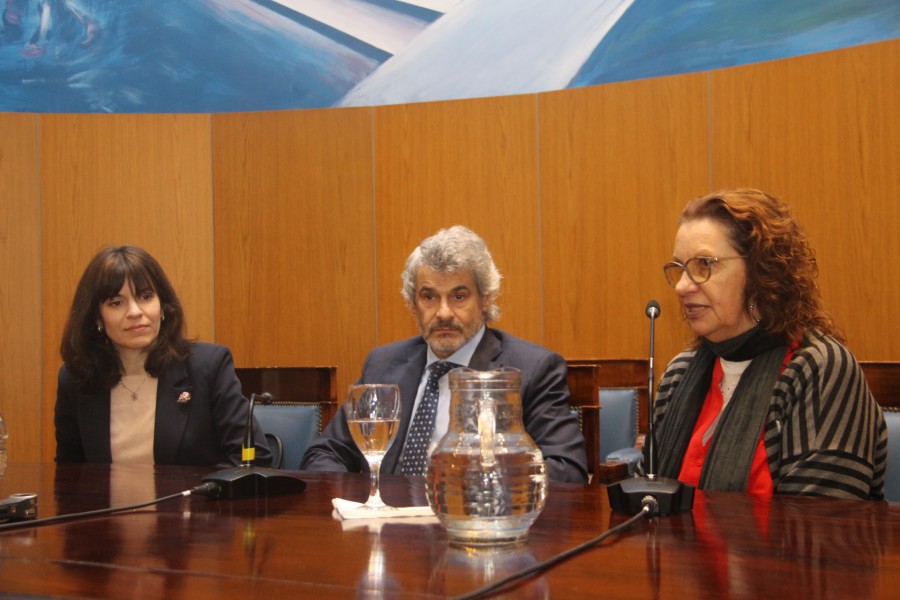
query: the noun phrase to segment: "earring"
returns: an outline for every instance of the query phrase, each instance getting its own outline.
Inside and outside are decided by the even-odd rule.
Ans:
[[[755,307],[755,303],[751,302],[749,305],[748,309],[748,313],[751,317],[757,324],[761,322],[761,319],[756,317],[753,315],[753,311]]]
[[[97,328],[98,333],[102,334],[103,333],[103,329],[101,325],[100,326],[98,323]]]

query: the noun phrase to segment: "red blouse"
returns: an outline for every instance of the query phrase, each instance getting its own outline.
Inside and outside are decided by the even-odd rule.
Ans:
[[[716,358],[711,384],[682,463],[682,469],[677,479],[698,488],[702,469],[713,437],[712,435],[705,446],[702,439],[704,434],[722,410],[724,401],[720,386],[723,376],[723,371],[720,358]],[[763,431],[760,436],[753,459],[747,491],[753,494],[772,494],[773,484],[768,464]],[[789,349],[788,356],[793,353]]]

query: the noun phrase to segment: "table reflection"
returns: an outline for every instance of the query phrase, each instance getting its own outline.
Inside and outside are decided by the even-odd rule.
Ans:
[[[433,567],[428,585],[428,591],[435,594],[453,596],[467,593],[537,564],[538,562],[527,543],[509,546],[468,548],[449,544],[445,546],[443,554]],[[525,579],[500,593],[490,596],[494,598],[512,598],[529,600],[550,599],[549,587],[544,575]]]
[[[91,585],[104,587],[112,594],[124,588],[133,590],[134,597],[179,597],[184,580],[179,574],[197,566],[199,556],[172,541],[188,539],[207,548],[225,547],[237,543],[245,543],[246,532],[236,532],[232,521],[219,519],[218,515],[207,512],[192,514],[188,499],[173,499],[161,504],[109,515],[74,521],[59,529],[63,537],[63,552],[67,559],[62,565],[75,576],[89,579]],[[155,477],[135,477],[132,468],[113,468],[105,472],[94,469],[57,470],[55,485],[66,490],[65,494],[56,494],[57,514],[69,514],[111,507],[120,507],[143,503],[172,494],[172,489],[162,489]],[[108,569],[83,569],[85,565],[112,563],[126,568]]]
[[[705,556],[702,570],[692,569],[692,573],[707,587],[713,587],[722,598],[860,598],[873,597],[878,586],[876,566],[892,542],[891,528],[876,514],[877,502],[846,502],[821,499],[818,508],[823,518],[808,519],[809,501],[801,498],[781,497],[778,503],[749,495],[709,496],[701,497],[694,507],[694,536]],[[771,565],[771,577],[759,577],[761,563]],[[787,593],[784,578],[790,578],[792,591]],[[847,568],[856,569],[856,576],[847,578]],[[742,519],[735,519],[735,513],[747,515]]]
[[[151,508],[3,533],[0,537],[0,592],[11,597],[147,598],[241,600],[248,598],[438,598],[469,593],[592,539],[630,518],[611,512],[602,486],[553,485],[548,503],[523,546],[479,548],[450,546],[445,530],[436,522],[421,523],[415,519],[339,520],[332,515],[333,497],[364,498],[369,484],[364,474],[304,473],[309,485],[303,493],[225,501],[199,497],[177,498]],[[900,507],[885,503],[782,496],[760,500],[743,493],[700,493],[691,513],[640,521],[586,551],[495,594],[491,598],[805,598],[896,598],[900,585]],[[12,463],[0,482],[1,497],[20,492],[38,492],[40,518],[131,505],[174,494],[197,485],[208,469],[189,467],[143,467]],[[387,475],[384,499],[405,507],[420,500],[422,481]]]
[[[370,544],[367,563],[361,575],[357,580],[357,589],[356,598],[363,599],[375,599],[385,597],[385,592],[395,592],[403,589],[396,578],[392,576],[388,559],[389,554],[385,550],[384,530],[390,535],[392,529],[415,527],[415,523],[423,521],[422,519],[412,518],[403,520],[399,523],[381,519],[354,519],[341,521],[342,531],[347,532],[367,533]],[[364,546],[359,545],[360,552],[364,552]]]

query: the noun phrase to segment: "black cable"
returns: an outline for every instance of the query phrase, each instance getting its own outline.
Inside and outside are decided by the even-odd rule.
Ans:
[[[134,510],[158,504],[173,499],[185,497],[192,494],[207,495],[213,495],[218,492],[219,485],[214,482],[207,482],[194,488],[146,502],[138,504],[119,507],[113,507],[83,512],[60,515],[40,519],[24,520],[0,524],[0,533],[11,530],[50,524],[82,518],[105,515],[120,512]]]
[[[453,597],[452,600],[471,600],[488,596],[512,583],[543,571],[597,544],[612,535],[621,531],[646,516],[652,516],[652,510],[656,500],[650,499],[645,499],[642,509],[626,521],[608,530],[596,537],[546,560],[521,570],[490,584],[463,595]]]

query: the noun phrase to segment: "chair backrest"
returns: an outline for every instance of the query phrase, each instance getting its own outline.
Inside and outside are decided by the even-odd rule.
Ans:
[[[599,399],[601,408],[600,437],[601,435],[600,453],[601,461],[606,461],[610,453],[626,448],[633,448],[637,442],[639,422],[639,397],[638,390],[634,388],[609,388],[601,387],[599,391]]]
[[[891,408],[900,410],[900,362],[874,361],[859,361],[872,394],[882,408]]]
[[[299,468],[300,462],[305,451],[316,438],[320,432],[321,424],[321,411],[319,403],[296,403],[292,404],[279,404],[259,405],[255,407],[254,415],[265,433],[276,435],[282,442],[282,458],[280,468],[295,470]]]
[[[600,445],[600,425],[599,388],[599,366],[595,364],[585,363],[583,364],[568,364],[568,370],[567,381],[570,393],[569,405],[572,411],[577,415],[581,431],[585,441],[589,475],[595,474],[601,460]]]
[[[890,502],[900,502],[900,410],[897,409],[885,408],[884,412],[888,433],[888,446],[887,469],[885,484],[885,498]]]
[[[870,361],[859,361],[870,389],[875,399],[883,409],[888,430],[888,446],[887,471],[885,485],[885,498],[891,502],[900,502],[900,362]]]
[[[337,412],[336,366],[312,366],[308,367],[285,367],[237,368],[236,372],[241,384],[243,394],[249,398],[251,394],[270,393],[273,403],[266,405],[256,404],[254,414],[265,432],[277,435],[281,440],[283,447],[282,467],[288,469],[298,469],[303,453]]]
[[[617,389],[626,388],[635,389],[638,394],[638,407],[639,411],[638,428],[639,432],[645,433],[647,425],[648,383],[649,359],[568,359],[567,364],[570,369],[585,365],[592,365],[599,368],[596,375],[597,389],[604,388]],[[662,374],[658,373],[657,377]]]
[[[237,368],[236,372],[241,384],[243,394],[248,398],[253,393],[260,394],[266,392],[271,393],[274,404],[319,403],[321,409],[322,427],[328,424],[337,411],[336,366],[309,366],[307,367],[252,367]]]
[[[588,455],[588,466],[591,473],[596,474],[608,453],[623,447],[634,446],[638,433],[646,431],[646,406],[648,395],[648,360],[644,359],[567,359],[570,401],[573,411],[578,412]],[[616,446],[622,442],[625,446]]]

